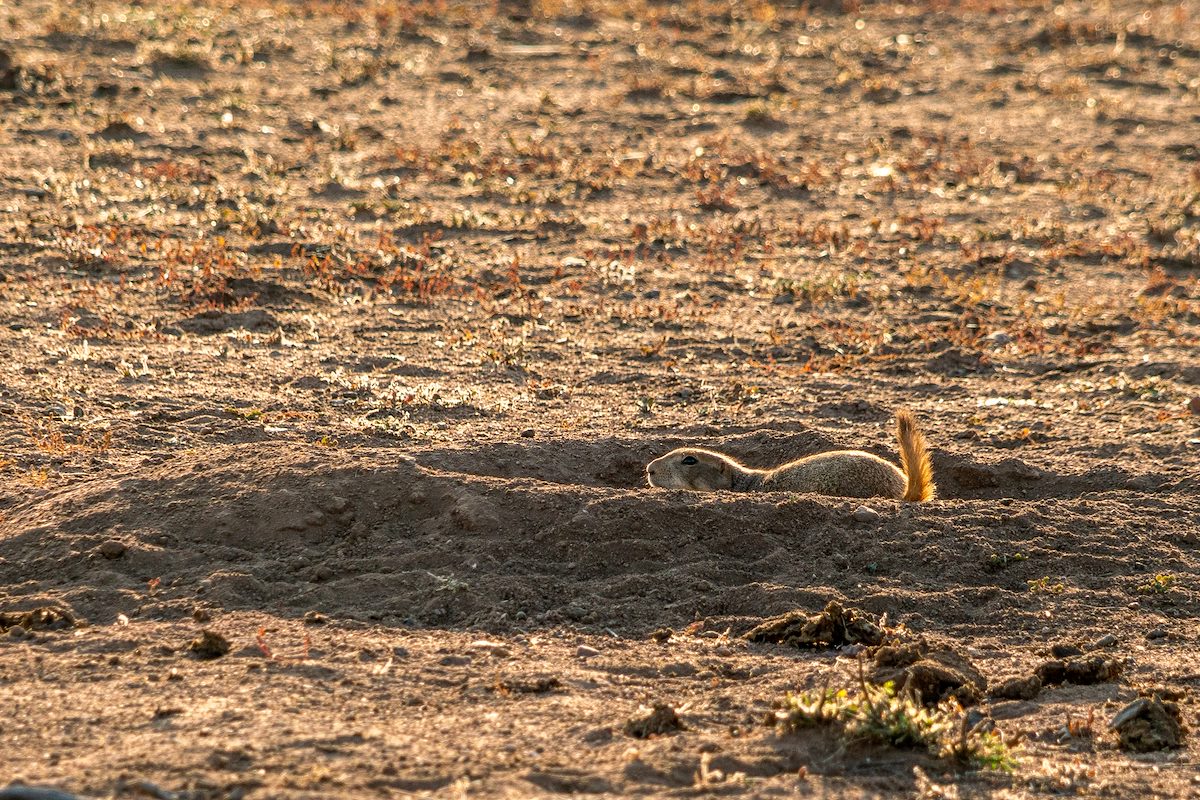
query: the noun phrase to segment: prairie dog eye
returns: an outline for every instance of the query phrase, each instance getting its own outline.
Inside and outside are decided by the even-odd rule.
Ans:
[[[694,456],[689,455],[685,457],[681,460],[681,464],[688,466],[696,465],[698,463],[698,459]]]

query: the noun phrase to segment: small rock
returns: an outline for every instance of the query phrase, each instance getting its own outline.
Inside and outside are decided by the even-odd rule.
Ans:
[[[1152,641],[1167,638],[1168,632],[1162,628],[1156,628],[1146,634],[1146,639]]]
[[[303,618],[304,623],[308,625],[320,625],[328,622],[328,618],[324,615],[314,610],[306,611]]]
[[[1004,346],[1012,341],[1011,335],[1003,331],[996,331],[989,334],[985,337],[985,342],[986,341],[994,346]]]
[[[499,657],[507,657],[511,654],[509,648],[503,643],[486,640],[478,640],[469,644],[469,648],[476,651],[490,654]]]
[[[859,522],[868,523],[874,522],[880,519],[880,514],[874,510],[864,505],[856,508],[852,515],[855,520]]]
[[[521,437],[526,438],[535,438],[535,430],[531,428],[521,431]]]
[[[668,642],[674,634],[673,630],[669,628],[660,628],[650,634],[650,639],[660,644],[664,644]]]
[[[1103,636],[1092,644],[1092,649],[1100,649],[1114,646],[1118,640],[1116,636],[1110,633]]]
[[[104,557],[110,559],[115,559],[120,557],[126,553],[127,547],[123,542],[116,540],[108,540],[99,545],[98,552]]]
[[[444,666],[466,666],[472,664],[472,659],[470,656],[456,655],[448,655],[440,659],[438,663]]]
[[[579,645],[576,651],[576,656],[580,658],[588,658],[601,655],[601,651],[595,648],[585,645]]]
[[[1200,396],[1197,396],[1190,399],[1187,406],[1189,411],[1194,415],[1200,415]]]
[[[192,618],[197,622],[203,623],[211,621],[211,613],[205,608],[198,606],[192,610]]]
[[[219,633],[209,630],[205,630],[189,643],[188,649],[198,657],[205,660],[215,659],[226,655],[230,650],[230,643],[224,636]]]

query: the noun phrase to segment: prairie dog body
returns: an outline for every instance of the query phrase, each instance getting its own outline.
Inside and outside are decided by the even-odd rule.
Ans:
[[[910,412],[900,411],[897,415],[897,435],[900,445],[902,469],[873,454],[856,450],[840,450],[817,454],[768,470],[752,469],[719,452],[697,448],[677,449],[651,462],[647,467],[648,482],[654,487],[708,491],[720,490],[743,491],[787,491],[856,498],[887,497],[913,502],[933,500],[937,493],[925,440]]]

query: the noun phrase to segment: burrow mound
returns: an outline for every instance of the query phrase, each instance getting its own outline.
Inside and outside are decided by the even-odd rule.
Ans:
[[[1142,498],[1143,508],[1117,498],[996,502],[953,500],[925,506],[871,500],[881,518],[862,523],[852,514],[860,501],[776,494],[710,495],[551,482],[530,477],[498,478],[434,468],[428,451],[413,459],[394,450],[310,451],[257,444],[230,447],[142,469],[138,474],[57,491],[12,510],[0,541],[0,585],[6,586],[5,608],[51,599],[96,622],[109,622],[119,614],[179,617],[195,609],[256,609],[294,616],[309,611],[392,624],[502,629],[572,622],[635,633],[709,617],[747,628],[762,617],[840,597],[897,620],[949,626],[1037,626],[1036,609],[1023,601],[1030,582],[1046,574],[1071,575],[1070,590],[1086,602],[1137,572],[1129,553],[1151,563],[1178,563],[1196,571],[1195,551],[1181,552],[1176,535],[1196,522],[1196,512],[1162,498]],[[623,450],[593,446],[601,471],[627,457]],[[475,453],[476,470],[504,468],[490,458],[486,447]],[[1140,524],[1148,512],[1173,521],[1151,530]],[[548,459],[550,454],[531,450],[528,464]]]

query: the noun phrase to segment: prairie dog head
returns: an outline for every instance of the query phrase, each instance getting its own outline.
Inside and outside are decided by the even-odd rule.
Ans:
[[[682,448],[673,451],[651,462],[647,467],[647,476],[649,484],[654,487],[673,489],[687,489],[701,491],[732,489],[734,475],[741,469],[733,460],[719,453],[695,448]]]

